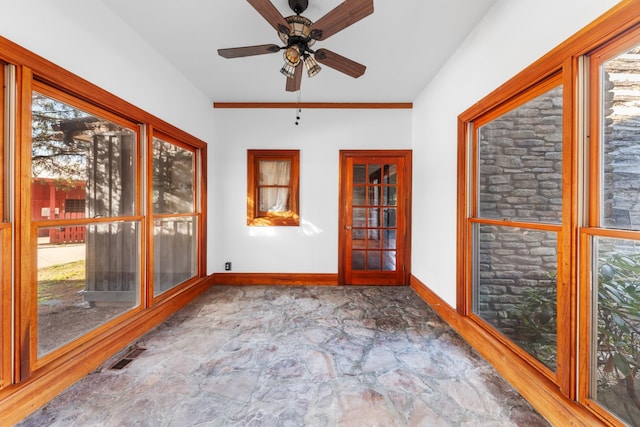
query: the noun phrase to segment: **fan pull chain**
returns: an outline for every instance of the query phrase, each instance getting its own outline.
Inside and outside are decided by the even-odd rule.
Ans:
[[[296,112],[296,118],[295,125],[298,126],[301,118],[301,90],[298,91],[297,99],[298,105],[299,105]]]
[[[296,126],[299,125],[299,122],[301,118],[300,116],[301,112],[301,108],[298,108],[296,112],[296,119],[295,124]]]

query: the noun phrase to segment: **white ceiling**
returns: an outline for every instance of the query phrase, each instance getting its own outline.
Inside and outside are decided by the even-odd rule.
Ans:
[[[246,0],[102,0],[105,4],[124,20],[144,39],[214,102],[379,102],[412,102],[436,72],[497,0],[374,0],[374,13],[324,41],[318,41],[314,48],[324,47],[367,66],[365,74],[357,80],[325,66],[317,76],[310,78],[303,74],[300,94],[285,92],[285,78],[279,71],[284,61],[280,53],[241,58],[227,59],[218,56],[216,49],[273,43],[282,45],[275,31]],[[309,0],[309,6],[303,15],[315,22],[343,0]],[[293,14],[286,0],[271,0],[284,17]]]

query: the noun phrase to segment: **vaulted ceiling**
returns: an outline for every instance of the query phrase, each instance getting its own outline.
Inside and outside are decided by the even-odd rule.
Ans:
[[[101,0],[126,22],[150,45],[214,102],[411,102],[497,0],[374,0],[374,13],[332,36],[316,43],[316,47],[323,47],[367,66],[365,74],[355,79],[326,66],[313,79],[303,75],[300,92],[285,92],[285,76],[279,73],[284,61],[281,53],[230,59],[219,57],[216,49],[265,44],[282,44],[276,32],[246,0]],[[314,22],[340,4],[343,0],[309,0],[309,6],[303,15]],[[284,17],[293,15],[287,0],[272,0],[273,4]]]

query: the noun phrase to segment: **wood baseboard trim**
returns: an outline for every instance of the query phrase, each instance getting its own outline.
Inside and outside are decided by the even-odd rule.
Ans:
[[[278,273],[214,273],[212,276],[212,284],[217,285],[272,285],[295,286],[338,286],[338,274]]]
[[[431,290],[416,277],[410,276],[410,286],[426,303],[466,341],[492,365],[501,376],[508,382],[544,417],[553,425],[578,426],[594,426],[607,425],[593,414],[587,411],[584,407],[562,395],[558,387],[547,378],[529,365],[514,352],[478,325],[460,314]]]
[[[99,367],[115,355],[180,309],[211,286],[211,275],[195,282],[179,292],[172,298],[142,312],[103,334],[95,337],[61,358],[59,363],[48,365],[37,371],[26,381],[8,386],[0,391],[0,426],[13,425],[22,420],[48,402],[67,388]]]

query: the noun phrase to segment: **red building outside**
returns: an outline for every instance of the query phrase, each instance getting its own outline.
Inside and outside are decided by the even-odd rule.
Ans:
[[[86,180],[62,180],[47,178],[34,178],[32,182],[32,195],[31,214],[34,221],[49,219],[72,219],[85,217],[86,191]],[[39,230],[39,237],[49,237],[51,244],[74,243],[85,243],[85,226],[71,226],[69,227],[59,227]]]

